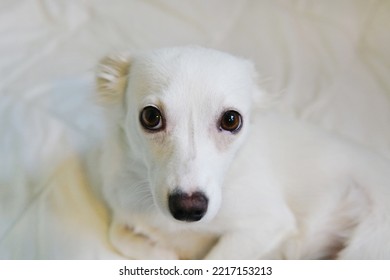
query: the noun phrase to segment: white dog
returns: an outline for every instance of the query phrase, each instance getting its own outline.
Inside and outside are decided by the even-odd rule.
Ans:
[[[308,258],[312,259],[329,258],[390,258],[390,166],[387,161],[361,147],[299,123],[265,112],[251,113],[253,101],[264,96],[257,86],[255,69],[250,62],[213,50],[196,47],[185,47],[157,50],[132,56],[122,55],[109,56],[102,61],[97,74],[99,96],[106,109],[109,131],[100,157],[94,159],[100,166],[96,169],[101,176],[101,194],[112,210],[112,221],[109,238],[115,248],[126,257],[139,259],[204,258],[209,259]]]

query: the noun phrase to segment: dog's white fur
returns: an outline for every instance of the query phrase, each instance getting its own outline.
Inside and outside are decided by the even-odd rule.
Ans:
[[[116,249],[125,256],[138,259],[175,258],[236,259],[277,258],[298,259],[342,258],[349,259],[390,258],[390,166],[387,160],[361,147],[307,125],[292,121],[266,111],[251,113],[254,99],[264,96],[256,84],[256,75],[253,65],[249,62],[218,51],[195,47],[165,49],[133,55],[113,55],[103,60],[97,72],[99,97],[106,109],[109,132],[96,168],[101,178],[101,194],[112,210],[110,240]],[[198,222],[184,222],[173,219],[168,206],[168,194],[177,188],[188,193],[200,190],[209,198],[208,208],[204,217]],[[139,121],[140,110],[147,105],[156,105],[162,110],[166,123],[165,129],[155,133],[144,131]],[[218,129],[218,121],[223,112],[231,109],[238,111],[243,117],[243,128],[236,134]]]

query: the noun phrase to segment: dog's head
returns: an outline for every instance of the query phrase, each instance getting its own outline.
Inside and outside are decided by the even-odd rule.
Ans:
[[[218,51],[195,47],[185,47],[159,50],[133,56],[111,56],[103,59],[98,72],[98,86],[101,97],[108,103],[114,104],[124,133],[124,140],[129,146],[129,159],[142,168],[139,175],[144,176],[148,183],[155,204],[160,211],[167,216],[181,221],[192,222],[202,220],[209,220],[214,217],[220,207],[224,178],[229,167],[248,130],[250,112],[254,97],[258,92],[254,67],[250,62]]]

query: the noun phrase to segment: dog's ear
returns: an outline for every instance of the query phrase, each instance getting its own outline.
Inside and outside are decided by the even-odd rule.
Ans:
[[[124,93],[127,85],[128,76],[130,69],[130,56],[127,54],[121,53],[123,54],[115,54],[109,55],[103,58],[98,65],[96,73],[96,77],[97,89],[100,101],[111,104],[120,102],[123,98]]]
[[[260,79],[260,76],[256,69],[255,64],[251,61],[247,61],[249,69],[249,71],[254,82],[254,88],[252,92],[252,101],[255,106],[259,108],[266,108],[277,102],[277,99],[279,97],[274,94],[270,94],[266,89],[265,85],[266,83],[269,79],[264,78]]]

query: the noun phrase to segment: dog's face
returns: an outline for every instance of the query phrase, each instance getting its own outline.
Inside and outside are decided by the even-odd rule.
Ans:
[[[114,99],[123,91],[120,99],[123,106],[122,127],[130,150],[129,159],[144,167],[143,175],[147,181],[155,204],[162,213],[173,219],[189,222],[212,219],[218,211],[221,201],[224,178],[229,167],[248,130],[250,110],[253,100],[253,96],[257,91],[253,66],[248,62],[217,51],[199,48],[175,48],[160,50],[126,59],[109,59],[104,69],[105,74],[100,76],[101,92]],[[107,73],[111,68],[112,73],[119,73],[109,77]],[[117,82],[117,87],[105,83]]]

